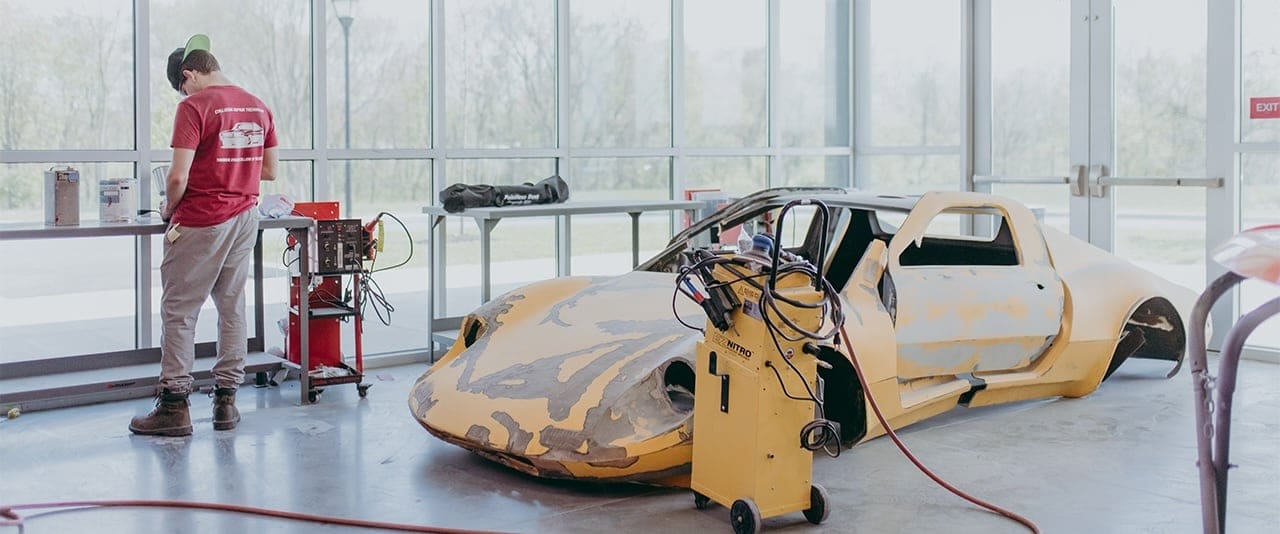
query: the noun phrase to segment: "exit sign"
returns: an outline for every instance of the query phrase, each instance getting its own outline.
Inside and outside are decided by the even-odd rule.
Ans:
[[[1280,119],[1280,97],[1261,97],[1257,98],[1250,98],[1249,106],[1251,119]]]

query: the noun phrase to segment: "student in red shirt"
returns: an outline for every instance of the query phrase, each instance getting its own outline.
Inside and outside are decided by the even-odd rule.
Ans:
[[[213,413],[214,430],[232,430],[241,419],[234,404],[236,389],[243,379],[247,341],[244,286],[251,269],[251,255],[256,239],[258,223],[255,207],[261,180],[274,180],[277,166],[276,135],[272,113],[260,99],[230,82],[209,50],[209,37],[197,34],[169,56],[167,74],[172,87],[186,97],[177,108],[172,139],[173,156],[167,180],[162,218],[171,223],[165,237],[161,276],[163,289],[161,311],[163,321],[160,390],[155,409],[147,415],[133,418],[129,427],[135,434],[181,436],[192,434],[188,397],[192,390],[195,328],[201,305],[212,296],[219,318]]]

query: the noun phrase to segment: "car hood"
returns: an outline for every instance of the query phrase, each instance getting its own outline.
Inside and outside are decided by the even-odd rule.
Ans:
[[[674,278],[672,274],[637,271],[616,277],[567,277],[532,284],[506,294],[480,307],[464,320],[457,344],[415,383],[409,402],[415,416],[430,432],[465,447],[527,458],[589,462],[623,462],[688,441],[691,430],[691,408],[673,403],[663,378],[667,367],[677,360],[692,367],[698,333],[680,325],[672,315],[675,306],[686,322],[700,326],[705,322],[700,309],[682,297],[673,304]]]

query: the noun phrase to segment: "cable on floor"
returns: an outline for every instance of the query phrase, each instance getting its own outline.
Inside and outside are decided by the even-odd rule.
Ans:
[[[906,446],[887,422],[873,396],[870,388],[849,343],[850,339],[842,323],[839,328],[841,337],[845,340],[844,346],[848,347],[848,354],[869,404],[886,433],[897,446],[902,453],[923,473],[940,486],[961,498],[983,508],[1018,522],[1030,529],[1035,534],[1041,534],[1038,526],[1028,518],[973,496],[952,485],[937,475],[920,461]]]
[[[241,505],[192,501],[160,500],[88,500],[78,501],[0,505],[0,527],[9,526],[17,526],[20,532],[24,529],[23,517],[14,510],[39,509],[101,507],[141,507],[197,509],[281,518],[289,520],[387,530],[444,534],[487,534],[494,531],[445,528],[433,526],[364,520],[295,512]]]

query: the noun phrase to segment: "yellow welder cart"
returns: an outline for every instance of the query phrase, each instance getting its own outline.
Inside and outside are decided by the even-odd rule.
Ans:
[[[704,340],[697,345],[692,483],[697,508],[704,509],[711,500],[729,507],[731,524],[735,533],[759,533],[762,519],[800,511],[815,525],[827,516],[827,494],[822,487],[812,483],[812,450],[803,446],[802,430],[815,420],[815,403],[821,398],[816,358],[803,350],[805,341],[778,317],[779,311],[796,326],[814,332],[822,325],[823,308],[795,306],[774,298],[776,309],[761,304],[761,290],[750,284],[734,282],[753,274],[748,267],[730,263],[716,265],[711,274],[717,281],[730,284],[741,305],[731,312],[732,326],[722,332],[707,321]],[[823,293],[815,289],[813,277],[800,273],[787,273],[776,278],[776,294],[796,302],[815,303],[822,301]]]

